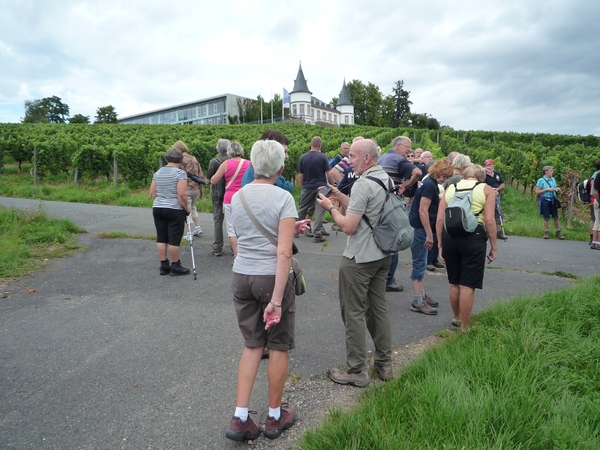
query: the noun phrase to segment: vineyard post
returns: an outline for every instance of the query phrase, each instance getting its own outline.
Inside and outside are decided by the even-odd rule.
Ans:
[[[160,170],[163,166],[163,161],[162,156],[163,155],[159,156],[158,161],[158,165]]]
[[[437,140],[437,145],[439,145],[439,136],[440,134],[438,130],[437,133],[437,137],[436,142]]]
[[[38,170],[37,163],[38,152],[36,147],[34,147],[34,155],[33,168],[34,186],[37,185],[38,174]]]
[[[569,202],[567,220],[567,225],[571,226],[572,216],[572,212],[575,195],[575,191],[577,183],[577,177],[573,175],[571,182],[570,190],[569,195]]]
[[[77,166],[74,170],[74,184],[77,185],[78,183],[78,168]]]
[[[118,175],[118,164],[116,154],[115,152],[113,155],[113,175],[114,185],[115,189],[117,187]]]

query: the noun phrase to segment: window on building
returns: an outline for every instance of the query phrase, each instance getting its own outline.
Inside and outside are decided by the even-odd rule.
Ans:
[[[320,120],[321,116],[321,111],[319,110],[317,110],[317,120]]]
[[[297,116],[297,105],[293,104],[295,105],[292,105],[292,114],[293,116]]]
[[[217,114],[218,112],[218,103],[214,103],[213,106],[213,114]]]
[[[305,114],[305,106],[304,104],[300,104],[299,106],[300,112],[300,116],[304,116]]]
[[[337,125],[338,121],[338,115],[336,115],[338,114],[334,115],[334,121]]]
[[[349,118],[346,114],[344,117],[344,122],[345,124],[349,124]]]
[[[332,119],[332,114],[330,113],[328,113],[328,119],[331,123]]]

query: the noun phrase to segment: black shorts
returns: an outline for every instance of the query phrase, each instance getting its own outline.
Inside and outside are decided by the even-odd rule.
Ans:
[[[449,284],[460,285],[476,289],[482,289],[486,257],[487,245],[487,235],[483,225],[478,225],[475,231],[471,234],[467,236],[460,236],[452,237],[443,229],[442,251],[442,255],[445,260]]]
[[[552,217],[554,219],[558,219],[558,210],[555,205],[553,201],[549,201],[542,198],[540,201],[540,216],[541,214],[546,222]]]
[[[590,206],[590,213],[591,219],[589,219],[593,222],[595,222],[596,218],[595,215],[594,206],[592,203]]]
[[[167,208],[153,208],[153,214],[155,226],[157,234],[157,243],[166,243],[173,246],[180,246],[184,230],[186,217],[186,213],[184,209],[179,210]]]

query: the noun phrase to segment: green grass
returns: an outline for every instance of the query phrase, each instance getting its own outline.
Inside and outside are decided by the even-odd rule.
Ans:
[[[91,180],[84,179],[80,185],[74,185],[72,177],[65,174],[45,176],[38,186],[33,186],[33,178],[30,174],[32,167],[30,163],[23,163],[21,173],[12,159],[5,158],[5,174],[0,185],[0,196],[83,203],[141,207],[152,207],[152,200],[149,195],[149,187],[141,181],[129,184],[119,181],[117,188],[112,181],[104,179]],[[515,188],[507,186],[502,195],[502,205],[505,216],[504,228],[508,236],[543,237],[543,220],[539,214],[536,197]],[[577,202],[574,209],[575,216],[570,225],[566,225],[564,217],[560,218],[562,232],[568,240],[588,241],[589,237],[588,227],[589,211],[587,206]],[[212,213],[212,205],[208,187],[206,187],[204,198],[197,203],[198,212]],[[300,186],[296,186],[292,194],[298,203],[301,192]],[[324,216],[331,223],[332,219],[329,213]]]
[[[41,211],[25,211],[14,209],[8,209],[0,206],[0,278],[8,278],[17,277],[44,265],[44,259],[68,255],[81,248],[76,242],[76,234],[84,231],[76,226],[73,222],[65,219],[50,219]]]
[[[411,449],[420,448],[443,449],[545,449],[600,448],[600,313],[597,303],[600,293],[600,276],[581,280],[570,288],[540,296],[523,296],[497,305],[473,318],[471,331],[455,335],[411,364],[392,381],[367,390],[354,410],[347,413],[336,410],[318,430],[307,432],[299,444],[300,449]]]

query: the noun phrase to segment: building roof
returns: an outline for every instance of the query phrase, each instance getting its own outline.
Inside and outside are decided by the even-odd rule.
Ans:
[[[344,78],[343,86],[339,95],[337,106],[346,105],[353,105],[352,101],[348,92],[345,80]]]
[[[336,109],[334,105],[324,102],[317,98],[313,96],[311,96],[311,103],[313,107],[317,107],[319,108],[331,110],[333,112],[335,112],[340,113]]]
[[[296,79],[294,83],[294,87],[291,93],[300,92],[305,92],[311,94],[312,94],[307,85],[307,82],[305,78],[302,69],[301,64],[300,62],[298,73]]]

